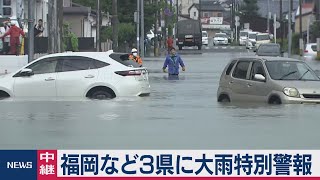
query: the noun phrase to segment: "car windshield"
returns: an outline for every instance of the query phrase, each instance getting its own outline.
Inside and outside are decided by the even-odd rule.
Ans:
[[[246,36],[247,37],[248,36],[248,32],[240,32],[240,37],[242,37]]]
[[[317,45],[313,45],[312,44],[311,49],[316,52],[317,50]]]
[[[257,53],[260,54],[272,53],[273,54],[279,54],[280,52],[280,47],[276,45],[261,45],[258,50]]]
[[[225,34],[216,34],[215,37],[220,37],[227,38],[227,35]]]
[[[257,35],[255,34],[249,34],[249,39],[256,39]]]
[[[260,41],[266,40],[270,40],[270,39],[269,35],[257,35],[257,40]]]
[[[266,62],[266,65],[269,73],[272,79],[277,80],[300,80],[307,81],[305,80],[312,81],[319,81],[320,79],[316,75],[312,69],[307,66],[304,62],[290,61],[282,61],[278,60],[280,61],[270,61]]]
[[[202,35],[203,37],[207,37],[208,36],[206,32],[203,32]]]

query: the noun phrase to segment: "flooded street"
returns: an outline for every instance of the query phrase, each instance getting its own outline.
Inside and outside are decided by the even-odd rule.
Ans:
[[[217,103],[216,93],[221,72],[231,58],[247,54],[246,53],[207,53],[195,55],[183,55],[187,71],[182,73],[179,80],[168,80],[166,74],[162,73],[163,60],[157,59],[144,61],[150,72],[149,76],[152,89],[152,94],[148,97],[119,98],[109,101],[92,101],[85,99],[42,99],[10,100],[0,101],[0,149],[7,149],[316,149],[320,149],[319,134],[320,120],[318,114],[320,105],[288,105],[274,106],[263,104],[234,104],[226,105]],[[320,69],[320,63],[312,62],[310,66],[314,69]]]

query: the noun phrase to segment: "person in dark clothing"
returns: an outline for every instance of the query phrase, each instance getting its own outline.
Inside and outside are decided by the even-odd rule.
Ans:
[[[37,23],[34,27],[34,36],[37,37],[42,37],[43,35],[44,28],[43,25],[43,21],[44,20],[40,19],[38,21],[38,25]]]

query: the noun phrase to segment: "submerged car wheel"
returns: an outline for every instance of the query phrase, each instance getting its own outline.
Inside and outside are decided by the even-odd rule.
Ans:
[[[91,97],[93,99],[103,100],[115,98],[108,92],[106,91],[97,91],[93,93]]]
[[[218,102],[226,103],[231,102],[231,101],[228,95],[222,94],[224,95],[220,95],[218,99]]]
[[[280,98],[276,96],[272,96],[269,100],[269,102],[267,103],[277,105],[282,104],[281,99]]]
[[[10,95],[4,91],[0,91],[0,100],[5,99],[10,97]]]
[[[105,100],[112,99],[116,97],[116,95],[113,90],[107,87],[102,86],[98,86],[98,87],[93,88],[87,93],[86,97],[91,98],[89,99]]]

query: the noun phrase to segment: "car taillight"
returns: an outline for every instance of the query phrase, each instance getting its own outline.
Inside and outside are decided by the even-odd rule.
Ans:
[[[304,53],[308,53],[308,50],[305,50]]]
[[[143,73],[142,72],[141,70],[131,70],[129,71],[120,71],[114,72],[117,74],[123,76],[139,76]]]

